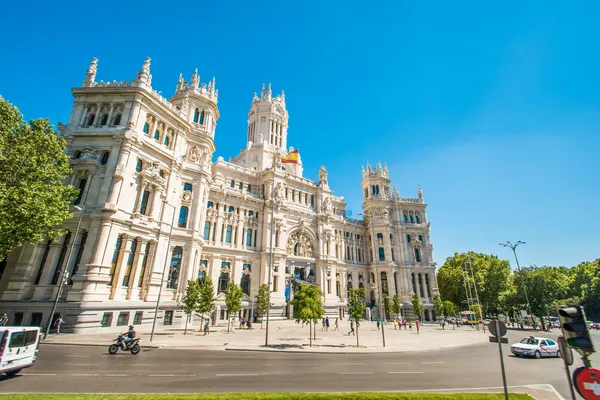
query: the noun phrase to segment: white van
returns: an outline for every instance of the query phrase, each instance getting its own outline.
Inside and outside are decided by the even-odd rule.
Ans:
[[[5,373],[9,376],[14,376],[24,368],[31,367],[36,361],[40,337],[40,327],[0,327],[0,373]]]

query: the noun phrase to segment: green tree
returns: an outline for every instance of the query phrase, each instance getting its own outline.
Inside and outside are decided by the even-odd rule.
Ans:
[[[587,318],[591,320],[595,320],[600,319],[600,258],[592,262],[583,262],[570,269],[570,273],[572,280],[572,284],[569,296],[574,299],[579,298],[581,303],[585,310]],[[567,301],[562,304],[568,304]]]
[[[267,284],[263,284],[259,286],[258,293],[256,297],[256,305],[257,309],[261,316],[261,329],[263,329],[263,325],[264,317],[269,309],[269,288]]]
[[[213,310],[215,301],[214,292],[214,286],[212,280],[209,276],[206,276],[203,281],[199,285],[199,291],[198,300],[195,311],[201,315],[201,327],[204,322],[205,314],[209,313]]]
[[[424,312],[424,308],[419,297],[415,294],[412,299],[413,312],[417,317],[417,318],[423,320],[422,316]]]
[[[444,314],[444,305],[439,295],[437,295],[433,297],[433,307],[436,317],[437,318],[442,317]]]
[[[296,319],[296,323],[300,323],[300,322],[309,324],[309,344],[312,348],[312,333],[310,327],[311,322],[314,323],[320,319],[321,319],[324,313],[322,301],[323,292],[321,292],[315,285],[300,285],[299,289],[294,294],[294,298],[291,302],[294,309],[294,318]]]
[[[457,310],[455,304],[450,301],[446,300],[447,301],[443,301],[443,306],[444,312],[446,316],[456,316]]]
[[[388,294],[384,294],[383,296],[384,310],[385,316],[386,318],[384,319],[388,320],[390,319],[392,312],[392,303],[390,299]],[[382,323],[384,322],[382,319]]]
[[[230,332],[230,328],[231,324],[230,317],[233,313],[233,315],[241,310],[241,300],[244,294],[240,287],[233,282],[229,282],[225,291],[225,304],[227,309],[228,323],[228,332]]]
[[[395,294],[392,300],[392,311],[396,314],[396,318],[398,318],[400,316],[401,310],[401,298],[399,294]]]
[[[183,311],[186,315],[186,322],[184,332],[186,336],[188,323],[190,319],[192,313],[196,311],[198,307],[198,303],[200,299],[200,288],[196,280],[189,280],[186,289],[185,294],[182,298],[180,304],[179,304]]]
[[[348,307],[349,313],[354,320],[356,325],[356,333],[357,347],[359,347],[359,331],[360,321],[364,314],[367,307],[366,303],[364,301],[365,296],[365,292],[364,288],[350,288],[348,295]]]
[[[27,241],[34,243],[40,241],[46,235],[53,240],[64,233],[57,227],[72,216],[69,211],[69,204],[79,193],[70,185],[64,185],[63,181],[71,172],[68,156],[64,154],[66,142],[58,137],[47,119],[37,119],[26,123],[18,109],[0,96],[0,260],[4,258],[8,252]]]

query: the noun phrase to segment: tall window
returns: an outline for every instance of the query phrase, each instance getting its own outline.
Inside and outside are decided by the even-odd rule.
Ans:
[[[199,117],[200,113],[198,109],[196,109],[194,113],[193,121],[194,123],[198,123],[199,119]]]
[[[250,279],[251,265],[249,264],[243,264],[243,271],[246,272],[242,274],[242,278],[241,281],[240,286],[242,290],[246,295],[250,296]]]
[[[207,201],[207,208],[213,208],[213,202],[209,201],[208,203]]]
[[[404,222],[408,222],[408,218],[406,214],[405,213],[403,217],[404,221]]]
[[[204,111],[200,111],[199,109],[196,109],[194,115],[194,117],[193,122],[203,125],[204,119]]]
[[[160,132],[157,130],[155,130],[153,138],[156,140],[159,140],[160,136]]]
[[[137,249],[137,239],[132,241],[131,241],[129,254],[127,259],[126,268],[124,273],[122,285],[126,287],[128,287],[130,282],[130,278],[134,257],[135,259],[135,253]]]
[[[147,123],[145,123],[143,127],[143,133],[147,134],[149,131],[149,124]]]
[[[225,242],[227,243],[231,243],[232,237],[232,227],[231,225],[227,225],[226,229]]]
[[[181,247],[179,245],[173,249],[170,265],[167,283],[167,289],[176,289],[177,287],[180,271],[183,251]]]
[[[116,269],[119,258],[119,253],[121,249],[122,243],[122,237],[123,236],[119,235],[116,242],[111,263],[111,267],[110,272],[111,279],[114,279]]]
[[[87,179],[81,179],[79,183],[78,191],[79,190],[77,197],[74,202],[73,204],[77,205],[80,204],[81,201],[83,196],[85,187],[87,183]]]
[[[378,251],[379,255],[379,261],[385,261],[385,254],[384,249],[383,247],[379,247]]]
[[[143,287],[144,280],[146,271],[148,258],[150,249],[150,245],[148,242],[145,247],[144,252],[141,269],[139,276],[138,283],[137,282],[138,287]]]
[[[180,211],[178,222],[178,227],[180,228],[184,228],[187,226],[187,222],[189,209],[187,206],[181,206]]]
[[[254,229],[254,247],[257,247],[257,230],[258,232],[257,228],[255,231]]]
[[[252,229],[248,228],[246,234],[246,245],[247,247],[251,247],[252,245]]]
[[[230,187],[233,188],[235,187],[235,182],[236,181],[232,180],[230,182]]]
[[[145,215],[146,215],[149,197],[150,196],[150,192],[148,190],[144,190],[142,196],[142,198],[140,204],[140,211],[139,209],[140,214]]]
[[[80,243],[73,269],[70,275],[69,281],[69,285],[73,283],[73,276],[77,273],[86,242],[88,233],[84,231],[81,236]]]
[[[192,184],[190,183],[184,183],[184,185],[183,190],[185,191],[189,191],[191,192],[193,188]]]
[[[198,275],[197,280],[200,284],[205,281],[206,276],[206,272],[207,264],[208,260],[200,260],[200,267],[198,271]]]
[[[414,249],[415,261],[417,262],[421,262],[421,259],[420,252],[418,248],[416,248]]]
[[[64,263],[71,236],[70,231],[64,238],[63,243],[57,263],[55,267],[54,273],[51,281],[51,285],[55,285],[57,284],[62,272],[62,264]]]
[[[137,159],[136,164],[135,171],[138,172],[138,173],[142,171],[143,165],[143,161],[141,159]]]
[[[414,223],[414,218],[412,214],[410,216],[410,222],[413,223]]]
[[[381,285],[383,294],[389,294],[388,286],[387,273],[385,272],[381,272]]]
[[[368,198],[368,188],[365,188],[364,193],[364,197],[367,198]]]
[[[113,119],[113,123],[111,124],[114,126],[118,126],[121,122],[122,116],[121,114],[117,114]]]
[[[407,234],[406,236],[407,240],[407,242],[411,242],[411,238],[410,235]]]
[[[204,240],[209,240],[210,234],[210,222],[206,221],[204,227]]]
[[[164,145],[168,147],[169,147],[170,139],[171,138],[167,135],[165,135],[164,140]]]
[[[224,292],[227,288],[229,279],[229,273],[227,272],[221,272],[218,283],[218,293]],[[229,267],[230,263],[228,262],[222,262],[222,268],[227,267]]]
[[[274,245],[276,249],[278,247],[279,237],[279,232],[277,229],[275,232],[275,245]]]
[[[415,217],[416,223],[420,223],[420,219],[418,215],[415,215]]]

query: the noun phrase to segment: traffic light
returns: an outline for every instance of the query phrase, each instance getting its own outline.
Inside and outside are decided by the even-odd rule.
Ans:
[[[561,323],[561,329],[569,347],[575,350],[585,357],[590,355],[595,352],[594,346],[589,333],[584,312],[581,306],[577,305],[573,305],[569,306],[559,306],[558,311],[559,319]]]

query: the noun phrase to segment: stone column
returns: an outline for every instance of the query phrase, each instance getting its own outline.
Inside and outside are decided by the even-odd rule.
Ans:
[[[108,203],[116,206],[122,186],[123,181],[127,175],[127,163],[131,152],[132,146],[130,140],[126,140],[120,143],[120,153],[118,160],[112,173],[114,175],[111,180],[113,183],[108,198]],[[113,147],[112,153],[116,154],[119,150]]]
[[[97,110],[93,121],[91,126],[96,127],[97,127],[99,122],[100,116],[102,109],[102,105],[101,103],[97,103]]]
[[[157,246],[157,241],[152,238],[149,242],[149,246],[144,273],[142,280],[142,284],[141,284],[139,297],[141,300],[148,301],[146,297],[149,289],[152,273],[152,267],[155,263],[156,254]]]
[[[112,118],[114,111],[115,106],[114,103],[111,103],[110,105],[110,109],[108,117],[106,123],[106,125],[111,125],[112,123]]]
[[[140,277],[141,270],[144,259],[144,254],[148,240],[139,237],[135,239],[137,240],[137,244],[130,274],[129,283],[126,296],[127,300],[137,299],[138,296],[133,296],[133,292],[139,292],[138,282]],[[146,260],[148,257],[146,255]]]
[[[89,106],[88,106],[84,104],[83,107],[83,111],[82,116],[80,121],[79,126],[84,126],[86,121],[87,115],[89,110]]]

